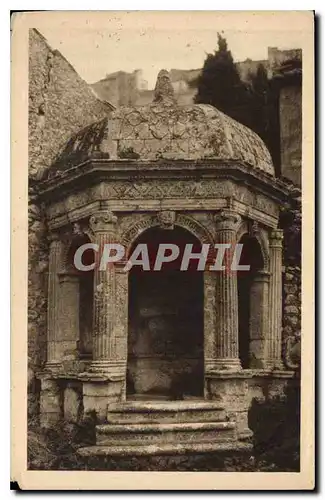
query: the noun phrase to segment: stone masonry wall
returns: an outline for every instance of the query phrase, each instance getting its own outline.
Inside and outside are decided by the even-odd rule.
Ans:
[[[283,273],[283,313],[282,332],[284,357],[285,365],[289,368],[294,369],[298,368],[300,361],[301,312],[301,209],[299,201],[292,200],[290,208],[283,210],[280,219],[280,224],[284,231]]]
[[[82,80],[73,68],[58,51],[52,50],[40,33],[33,29],[30,31],[29,46],[29,203],[29,283],[28,296],[29,318],[28,324],[29,346],[29,370],[30,388],[35,382],[32,374],[46,359],[45,344],[46,336],[48,245],[44,216],[42,207],[37,204],[37,183],[67,140],[76,132],[90,123],[102,118],[109,113],[110,109],[107,105],[96,98],[86,82]]]
[[[295,85],[290,85],[282,88],[280,92],[279,107],[281,138],[281,165],[282,175],[290,180],[296,185],[301,186],[301,180],[302,130],[302,95],[301,86]]]

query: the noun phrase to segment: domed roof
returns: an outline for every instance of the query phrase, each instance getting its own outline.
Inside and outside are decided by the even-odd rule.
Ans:
[[[262,170],[274,176],[274,169],[269,151],[260,137],[251,130],[226,115],[211,105],[199,104],[181,106],[176,103],[168,72],[163,69],[158,75],[153,102],[149,105],[141,107],[122,107],[115,110],[110,116],[90,125],[72,137],[60,154],[50,171],[52,176],[57,170],[65,170],[92,157],[101,157],[116,160],[125,158],[143,160],[174,159],[188,160],[213,159],[243,162],[254,168]]]

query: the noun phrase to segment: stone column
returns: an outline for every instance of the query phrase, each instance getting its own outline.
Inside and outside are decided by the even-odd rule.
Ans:
[[[216,362],[216,285],[216,279],[215,272],[206,270],[204,272],[204,366],[205,374],[207,374],[215,368]],[[210,397],[207,381],[205,381],[205,398]]]
[[[239,358],[238,323],[238,303],[237,280],[237,274],[236,270],[231,270],[232,256],[235,248],[237,231],[240,220],[240,216],[231,210],[226,209],[219,212],[216,216],[216,243],[230,244],[231,248],[226,250],[223,262],[226,270],[216,270],[216,341],[215,352],[216,358],[214,368],[218,370],[240,370],[241,366]]]
[[[128,292],[128,280],[129,276],[128,272],[124,270],[127,261],[120,262],[115,265],[116,279],[116,324],[115,329],[116,351],[116,358],[120,363],[120,368],[124,375],[124,380],[122,390],[122,399],[126,399],[126,378],[128,347],[128,299],[129,301]]]
[[[269,335],[269,285],[270,273],[264,270],[259,270],[254,277],[251,287],[250,294],[250,326],[249,330],[250,342],[250,346],[249,350],[250,360],[249,364],[250,368],[265,368],[267,357],[267,346]]]
[[[60,359],[58,348],[59,332],[59,322],[58,324],[59,316],[59,284],[58,273],[60,268],[62,251],[62,243],[56,233],[52,233],[50,237],[49,264],[48,285],[48,302],[47,325],[47,357],[46,368],[53,370],[56,370],[60,368],[62,359]]]
[[[283,231],[278,229],[271,232],[269,239],[270,261],[270,278],[269,301],[269,338],[268,343],[266,368],[271,369],[282,369],[282,343],[281,339],[282,333],[282,249]]]
[[[58,349],[61,359],[69,360],[78,359],[79,325],[79,275],[72,271],[70,272],[63,272],[59,274],[60,290],[60,305],[59,309],[60,313],[58,318],[59,324],[59,330]]]
[[[98,244],[99,250],[96,254],[96,263],[94,271],[94,309],[93,344],[93,359],[89,371],[117,376],[121,375],[125,367],[125,363],[120,360],[118,354],[118,349],[116,337],[116,273],[114,264],[108,264],[105,270],[100,270],[100,260],[103,253],[104,245],[116,242],[116,226],[117,218],[113,213],[106,210],[102,210],[90,217],[90,225],[95,237],[94,242]]]

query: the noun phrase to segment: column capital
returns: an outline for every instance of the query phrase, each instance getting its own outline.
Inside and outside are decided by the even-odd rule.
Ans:
[[[269,238],[269,243],[271,247],[275,247],[282,248],[283,232],[284,231],[280,229],[276,229],[272,231],[271,232]]]
[[[59,232],[53,231],[51,231],[47,236],[48,241],[50,245],[51,245],[57,242],[61,241],[60,235]]]
[[[234,211],[230,209],[224,209],[217,212],[214,217],[215,222],[217,231],[227,230],[231,230],[236,231],[241,221],[241,216]]]
[[[114,229],[117,222],[117,218],[112,211],[102,210],[95,213],[91,216],[89,220],[89,224],[91,229],[94,233],[107,232],[112,232]]]

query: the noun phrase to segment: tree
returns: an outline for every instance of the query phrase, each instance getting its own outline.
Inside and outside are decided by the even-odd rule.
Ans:
[[[250,93],[248,88],[242,81],[232,56],[231,52],[228,48],[226,39],[218,33],[218,49],[212,54],[207,54],[202,71],[197,81],[198,90],[194,100],[197,103],[210,104],[237,120],[248,125],[246,114],[246,107],[250,97]]]
[[[251,88],[251,92],[250,115],[251,115],[250,122],[250,126],[264,141],[268,142],[268,131],[269,127],[268,120],[268,105],[269,83],[266,70],[264,64],[259,64],[255,74],[250,74]]]
[[[218,33],[218,49],[212,54],[207,55],[202,71],[196,82],[198,90],[194,101],[198,103],[211,104],[231,117],[255,131],[268,144],[268,90],[269,84],[265,67],[261,63],[257,68],[256,73],[251,73],[248,78],[249,82],[245,84],[242,80],[233,59],[231,52],[228,48],[226,39]]]

